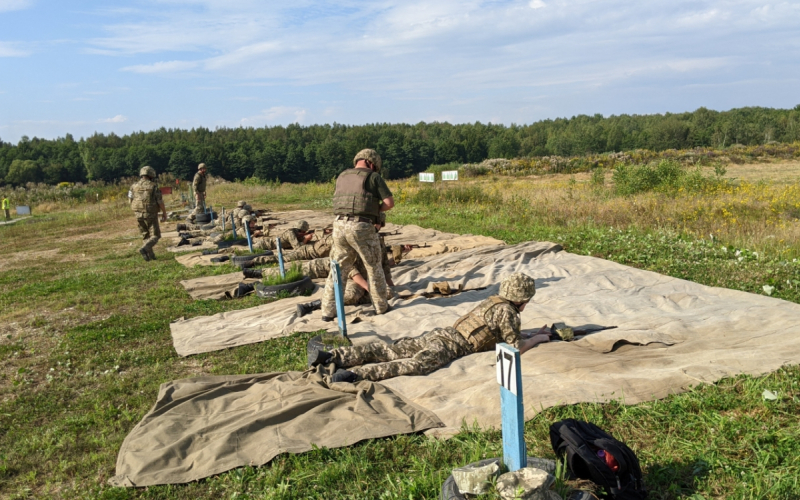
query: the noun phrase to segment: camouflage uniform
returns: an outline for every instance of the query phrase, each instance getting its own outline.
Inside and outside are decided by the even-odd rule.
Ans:
[[[160,239],[161,235],[158,219],[158,212],[163,203],[162,195],[158,187],[157,183],[144,176],[130,188],[132,196],[131,203],[131,207],[135,214],[139,231],[142,236],[143,241],[143,245],[140,250],[148,254],[151,259],[155,257],[153,248]],[[149,166],[142,169],[143,173],[149,167],[153,177],[155,177],[155,172]]]
[[[355,367],[350,370],[362,379],[374,381],[405,375],[425,375],[439,369],[454,360],[472,353],[493,350],[497,342],[504,342],[518,348],[521,338],[521,323],[519,310],[511,300],[524,303],[534,295],[533,279],[519,273],[515,273],[506,278],[501,286],[501,296],[491,296],[467,314],[458,319],[453,327],[437,328],[419,337],[400,340],[391,345],[379,342],[356,346],[338,348],[332,351],[331,361],[341,368]],[[520,285],[524,289],[521,293],[513,288]],[[520,276],[527,278],[520,282]]]
[[[206,186],[206,176],[204,170],[206,165],[202,163],[198,165],[198,171],[195,175],[193,181],[193,188],[196,200],[196,206],[193,214],[200,214],[204,213],[204,209]]]
[[[281,238],[281,245],[282,249],[297,249],[302,248],[303,244],[299,238],[296,229],[287,229],[277,236]],[[275,250],[277,247],[276,237],[267,236],[254,239],[253,242],[253,248],[261,250]]]
[[[332,242],[332,234],[324,235],[318,240],[302,245],[294,250],[283,253],[283,258],[284,262],[289,262],[303,260],[303,261],[326,257],[328,257],[330,253]],[[252,261],[254,265],[259,265],[277,263],[278,259],[277,255],[257,257]],[[275,247],[276,243],[273,237],[271,246]],[[284,240],[282,236],[282,249]]]

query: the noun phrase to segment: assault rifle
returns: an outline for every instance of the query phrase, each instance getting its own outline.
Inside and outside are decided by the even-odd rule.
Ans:
[[[579,329],[574,329],[563,324],[564,323],[558,324],[555,323],[549,327],[550,333],[552,340],[574,341],[576,337],[583,336],[601,331],[618,328],[615,326],[603,326],[595,328]]]

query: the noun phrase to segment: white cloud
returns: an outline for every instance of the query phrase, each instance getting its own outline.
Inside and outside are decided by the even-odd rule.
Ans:
[[[6,42],[0,41],[0,57],[25,57],[30,55],[31,51],[23,49],[18,48],[19,44],[11,42]]]
[[[538,9],[546,7],[546,5],[544,1],[540,0],[531,0],[528,4],[530,8],[534,9]]]
[[[33,0],[0,0],[0,12],[6,12],[10,11],[23,10],[29,8],[34,4]]]
[[[303,123],[304,119],[307,114],[307,110],[302,108],[285,106],[276,106],[262,111],[262,113],[258,115],[241,119],[240,124],[245,125],[256,126],[275,123]]]
[[[128,119],[127,117],[120,114],[111,118],[103,119],[98,120],[98,123],[122,123],[127,121]]]
[[[123,66],[122,71],[144,74],[169,73],[181,72],[193,69],[197,67],[198,63],[191,61],[163,61],[150,64],[136,65],[124,67]]]

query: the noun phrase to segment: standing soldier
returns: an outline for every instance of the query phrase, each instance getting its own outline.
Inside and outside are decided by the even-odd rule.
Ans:
[[[2,201],[2,208],[4,212],[5,219],[6,221],[10,220],[10,205],[9,201],[7,197],[4,197]]]
[[[131,207],[136,215],[139,229],[143,239],[143,245],[139,252],[146,261],[157,259],[152,247],[159,241],[161,234],[157,215],[160,208],[162,215],[161,221],[166,222],[166,210],[162,199],[162,195],[155,180],[156,176],[155,170],[149,166],[145,166],[140,171],[140,180],[133,185],[130,190]]]
[[[387,299],[387,283],[381,264],[381,253],[379,236],[375,229],[375,224],[379,224],[380,213],[391,209],[395,206],[392,194],[379,172],[383,161],[374,149],[364,149],[356,154],[353,161],[354,168],[343,171],[337,179],[333,202],[334,212],[336,216],[333,228],[333,242],[332,257],[340,264],[342,276],[349,276],[353,268],[357,257],[360,257],[367,271],[370,293],[373,305],[377,314],[383,314],[389,310]],[[322,300],[322,319],[329,322],[336,316],[333,273],[329,273]]]
[[[201,214],[205,212],[206,175],[206,167],[204,163],[200,163],[198,166],[198,171],[194,177],[193,182],[193,186],[196,202],[196,206],[193,214]]]

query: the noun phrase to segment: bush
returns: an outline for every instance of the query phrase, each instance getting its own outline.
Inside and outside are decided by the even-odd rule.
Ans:
[[[698,191],[725,183],[719,174],[719,169],[715,170],[716,177],[706,177],[699,168],[688,169],[675,160],[662,160],[658,162],[639,165],[617,165],[614,169],[613,175],[614,189],[617,194],[624,195],[632,195],[640,192],[655,191],[669,192],[681,189],[688,191]]]
[[[476,203],[489,204],[502,202],[495,197],[486,193],[479,186],[456,186],[448,188],[436,188],[428,186],[419,189],[419,191],[409,198],[411,203],[427,205],[441,203],[454,203],[459,204]]]
[[[298,262],[294,262],[285,272],[285,277],[281,277],[280,274],[263,278],[263,284],[266,286],[272,286],[292,283],[300,280],[304,277],[302,269],[302,265]]]

